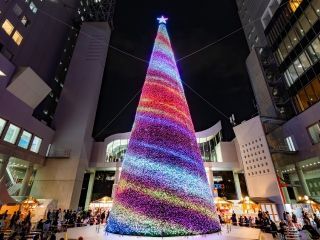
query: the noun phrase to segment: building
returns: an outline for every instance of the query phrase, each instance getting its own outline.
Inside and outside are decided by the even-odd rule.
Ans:
[[[238,13],[243,27],[244,33],[246,37],[249,48],[252,49],[258,46],[267,46],[267,40],[264,34],[264,29],[261,21],[260,20],[263,14],[269,3],[269,1],[263,0],[235,0],[238,7]]]
[[[320,41],[319,37],[320,29],[319,17],[320,13],[320,0],[302,0],[280,1],[275,0],[270,2],[260,18],[268,44],[267,46],[259,46],[252,50],[247,60],[247,66],[261,118],[276,172],[284,203],[294,203],[304,196],[318,200],[320,199],[320,180],[319,176],[320,166],[319,156],[320,150],[319,142],[320,126],[319,122],[320,98],[320,69],[319,65],[320,49]]]
[[[236,140],[229,142],[223,142],[221,133],[222,129],[220,121],[217,124],[206,130],[196,133],[197,140],[205,166],[210,186],[216,195],[232,200],[238,200],[248,195],[245,177],[243,171],[242,161],[239,161],[240,154],[238,144]],[[79,206],[87,207],[91,200],[96,200],[105,196],[111,197],[115,192],[115,188],[120,177],[122,161],[127,149],[130,136],[130,132],[108,136],[103,142],[95,142],[93,148],[89,165],[83,181],[82,190]]]
[[[86,165],[85,151],[91,152],[91,145],[93,141],[91,136],[95,113],[103,75],[111,30],[114,1],[68,1],[68,5],[61,1],[21,1],[0,1],[0,98],[2,104],[0,108],[0,178],[1,190],[0,199],[6,195],[18,196],[22,197],[31,194],[37,197],[60,200],[61,206],[65,208],[76,208],[78,203],[84,170],[79,166]],[[64,185],[66,194],[56,197],[57,186]],[[70,96],[74,100],[85,94],[87,101],[79,105],[79,101],[70,101]],[[61,178],[62,174],[68,176],[68,180]],[[87,85],[90,72],[90,87]],[[72,132],[74,139],[69,139]],[[74,184],[79,180],[80,184]],[[71,161],[74,166],[70,166]]]

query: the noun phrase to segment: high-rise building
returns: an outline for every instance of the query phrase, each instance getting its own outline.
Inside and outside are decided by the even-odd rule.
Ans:
[[[22,1],[0,1],[0,102],[0,157],[0,202],[2,197],[21,196],[32,194],[36,197],[60,200],[62,206],[67,208],[77,206],[81,187],[84,170],[78,165],[85,166],[84,154],[91,151],[90,145],[96,105],[98,100],[111,30],[114,5],[114,1],[67,1],[44,1],[32,0]],[[61,183],[63,174],[69,178],[65,187],[67,195],[55,197],[57,188],[53,190],[47,186],[55,187]],[[86,95],[86,102],[81,104],[75,101],[69,101],[70,97],[74,99],[81,99],[80,95]],[[76,179],[80,179],[80,190],[75,183]],[[73,167],[67,168],[70,162],[74,163]],[[86,85],[90,77],[90,88]],[[69,169],[67,173],[60,169]],[[74,137],[70,141],[71,132]]]
[[[320,170],[320,148],[319,144],[320,140],[320,69],[319,65],[320,51],[320,0],[296,0],[282,1],[272,0],[268,4],[260,19],[268,45],[258,47],[252,50],[247,60],[247,66],[256,98],[258,107],[265,131],[281,191],[284,198],[284,203],[293,203],[301,199],[314,198],[320,200],[320,180],[319,176]]]
[[[238,8],[238,12],[244,31],[247,41],[249,48],[251,49],[258,46],[263,46],[267,45],[267,40],[264,34],[264,29],[261,21],[261,17],[269,3],[269,1],[263,0],[236,0]]]

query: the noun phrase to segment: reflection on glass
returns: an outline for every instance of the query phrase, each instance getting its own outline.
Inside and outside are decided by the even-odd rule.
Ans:
[[[19,141],[18,146],[22,148],[27,149],[29,145],[32,135],[32,134],[26,131],[23,131]]]
[[[12,124],[10,124],[8,129],[4,138],[4,141],[14,144],[15,144],[16,141],[20,131],[20,128]]]
[[[295,98],[295,103],[300,113],[301,112],[305,110],[309,107],[316,103],[320,100],[320,82],[318,78],[316,77],[315,77],[310,84],[300,90],[297,94]]]
[[[317,123],[313,125],[308,128],[308,131],[311,138],[313,144],[316,144],[320,142],[320,124],[318,123]]]
[[[317,15],[320,16],[320,0],[313,0],[311,3],[316,12]]]
[[[31,151],[35,153],[38,153],[39,152],[42,141],[42,139],[36,136],[35,136],[32,142],[30,150]]]

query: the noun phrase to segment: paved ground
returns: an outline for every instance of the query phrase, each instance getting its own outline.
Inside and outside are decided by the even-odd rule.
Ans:
[[[233,226],[230,233],[227,233],[226,227],[223,227],[222,232],[217,234],[200,236],[190,237],[182,237],[167,238],[165,239],[172,240],[219,240],[259,240],[257,239],[266,240],[273,240],[271,234],[266,234],[262,233],[259,229],[240,227],[235,227]],[[157,238],[129,237],[113,235],[109,234],[105,234],[104,230],[104,226],[101,225],[99,230],[96,226],[92,226],[77,228],[68,229],[68,233],[67,234],[68,240],[75,239],[81,236],[86,240],[125,240],[129,239],[136,240],[134,239],[141,240],[153,240],[164,239],[162,238]],[[61,237],[66,237],[65,233],[57,234],[57,240]]]

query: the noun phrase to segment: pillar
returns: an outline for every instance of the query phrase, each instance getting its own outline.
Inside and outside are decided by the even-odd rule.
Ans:
[[[303,171],[300,166],[299,167],[296,163],[296,166],[295,166],[299,181],[301,185],[303,192],[306,196],[310,196],[310,192],[305,179]]]
[[[0,181],[4,175],[5,176],[6,169],[10,159],[10,156],[6,155],[3,155],[2,160],[2,162],[0,170]]]
[[[116,170],[115,174],[115,178],[112,190],[112,198],[114,198],[118,184],[120,178],[121,172],[121,168],[117,167]]]
[[[239,177],[238,173],[234,172],[233,173],[234,181],[236,190],[237,198],[240,200],[242,197],[241,185],[240,184]]]
[[[89,209],[89,205],[92,199],[92,195],[94,183],[95,177],[95,171],[91,173],[90,172],[90,176],[88,186],[85,205],[85,210],[88,210]]]
[[[287,187],[279,187],[282,189],[280,189],[283,193],[285,200],[286,204],[291,204],[291,200],[288,192]],[[284,179],[283,173],[280,171],[279,170],[279,174],[282,180],[283,179]]]
[[[22,182],[22,184],[21,188],[19,192],[19,196],[25,196],[27,191],[28,185],[31,177],[33,173],[33,164],[30,163],[28,167]]]

